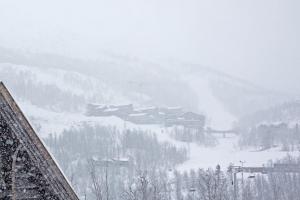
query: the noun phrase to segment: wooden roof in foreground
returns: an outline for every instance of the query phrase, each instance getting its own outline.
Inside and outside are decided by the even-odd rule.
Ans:
[[[0,167],[0,199],[44,199],[75,200],[79,199],[71,186],[57,164],[52,157],[41,140],[36,133],[26,118],[5,86],[1,81],[0,83]]]

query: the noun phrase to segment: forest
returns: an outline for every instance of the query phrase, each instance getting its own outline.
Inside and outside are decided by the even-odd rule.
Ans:
[[[298,173],[291,173],[281,172],[261,174],[262,173],[248,174],[244,174],[243,179],[239,176],[236,182],[234,183],[233,174],[229,169],[230,166],[216,166],[215,168],[184,171],[178,171],[175,167],[188,159],[188,150],[183,148],[159,141],[154,133],[138,130],[127,130],[122,132],[114,127],[92,126],[86,124],[79,128],[66,130],[60,135],[51,135],[45,139],[47,145],[51,150],[74,187],[82,199],[103,200],[194,200],[234,200],[238,199],[249,200],[275,199],[282,200],[300,199],[300,177]],[[300,160],[288,157],[283,160],[279,160],[280,163],[285,163],[300,164]],[[266,163],[266,166],[272,166],[274,163]],[[234,185],[238,189],[234,192]]]
[[[240,140],[240,144],[241,148],[249,146],[254,146],[259,148],[262,150],[267,149],[278,146],[280,147],[282,151],[294,151],[300,149],[300,129],[298,123],[292,126],[288,126],[288,124],[284,123],[278,124],[263,124],[256,126],[252,127],[249,131],[246,131],[241,134]]]

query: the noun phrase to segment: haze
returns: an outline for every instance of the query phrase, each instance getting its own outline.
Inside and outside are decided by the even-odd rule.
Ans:
[[[191,62],[210,67],[241,77],[268,88],[299,94],[300,60],[299,54],[300,50],[300,18],[298,13],[300,6],[300,2],[295,0],[260,0],[249,1],[229,0],[225,1],[179,0],[112,0],[108,1],[100,0],[79,1],[69,0],[36,1],[32,0],[22,1],[0,0],[0,46],[38,52],[49,52],[88,59],[96,58],[105,53],[110,53],[140,57],[148,60],[169,59],[174,59]]]
[[[300,183],[300,70],[300,0],[105,0],[0,0],[0,199],[25,199],[154,200],[160,199],[179,200],[258,200],[262,199],[291,200],[299,199]]]

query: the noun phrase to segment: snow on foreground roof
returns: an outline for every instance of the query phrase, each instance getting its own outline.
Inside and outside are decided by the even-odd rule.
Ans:
[[[41,140],[37,135],[14,100],[5,86],[1,81],[0,84],[0,97],[1,105],[0,103],[1,116],[6,122],[9,126],[11,130],[11,133],[15,134],[17,140],[25,151],[30,155],[31,162],[38,167],[39,171],[43,174],[43,177],[47,182],[53,193],[60,199],[75,200],[79,199],[68,181],[56,162],[51,155],[47,150],[45,146]]]

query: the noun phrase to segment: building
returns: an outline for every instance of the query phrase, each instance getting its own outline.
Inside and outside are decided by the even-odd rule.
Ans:
[[[182,114],[183,113],[183,109],[180,107],[167,107],[165,108],[160,108],[160,112],[165,113],[166,116],[172,117],[176,117]]]
[[[205,126],[205,117],[206,116],[191,112],[187,112],[174,116],[167,116],[165,123],[165,124],[167,127],[174,126],[182,126],[186,128],[190,128],[201,129]]]
[[[150,115],[146,113],[134,113],[136,114],[132,114],[128,115],[127,120],[128,121],[129,121],[136,124],[157,124],[157,122],[156,118],[152,115]]]
[[[123,119],[127,117],[129,114],[133,112],[133,106],[132,104],[118,105],[102,105],[92,104],[88,104],[87,107],[87,112],[86,112],[88,116],[110,116],[115,116],[119,117]]]
[[[115,116],[119,117],[124,120],[131,122],[135,124],[149,124],[147,125],[154,124],[165,125],[166,127],[177,126],[182,126],[186,128],[201,129],[205,126],[205,116],[192,112],[186,112],[180,107],[162,107],[160,108],[155,106],[143,108],[133,108],[133,104],[125,105],[120,105],[116,106],[112,105],[104,106],[106,105],[95,105],[91,104],[87,106],[87,114],[91,116]]]
[[[31,199],[42,200],[46,199],[51,200],[77,200],[79,199],[67,180],[50,154],[25,117],[16,103],[2,82],[0,84],[0,199],[7,200],[13,199],[11,200]]]
[[[186,112],[184,113],[178,117],[184,118],[186,120],[194,120],[205,121],[205,119],[204,115],[202,115],[192,112]]]

